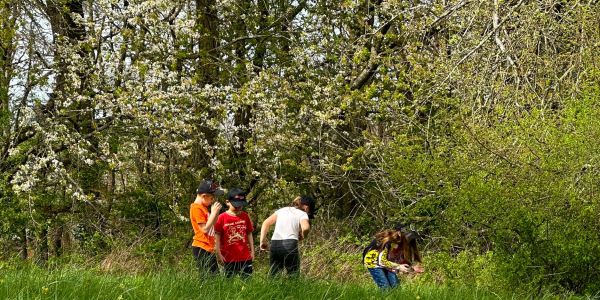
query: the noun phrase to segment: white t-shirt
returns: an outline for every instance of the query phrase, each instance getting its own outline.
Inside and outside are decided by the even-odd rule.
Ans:
[[[291,239],[298,240],[298,236],[300,231],[300,220],[309,220],[307,213],[299,209],[292,207],[285,207],[276,211],[277,218],[273,235],[271,240],[286,240]]]

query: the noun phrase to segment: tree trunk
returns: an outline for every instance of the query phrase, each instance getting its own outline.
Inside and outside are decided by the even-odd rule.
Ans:
[[[53,235],[54,238],[53,243],[54,253],[55,257],[59,257],[62,255],[63,251],[63,224],[58,224]]]
[[[201,35],[197,42],[198,43],[199,53],[196,69],[196,80],[200,86],[218,83],[220,74],[217,48],[219,43],[218,20],[216,8],[216,0],[196,0],[196,27]],[[211,159],[214,155],[211,149],[204,149],[199,141],[194,143],[192,151],[192,169],[206,171]],[[207,142],[209,148],[214,148],[216,141],[217,131],[206,124],[207,120],[198,120],[197,126],[200,132],[202,132]],[[194,110],[198,116],[208,111],[208,119],[214,119],[214,114],[211,108],[211,99],[207,99],[207,102],[202,105],[197,105]]]
[[[26,260],[28,257],[28,243],[27,228],[25,227],[23,227],[20,233],[21,237],[20,242],[21,240],[20,249],[20,257],[22,260]]]
[[[219,37],[218,26],[218,21],[215,0],[196,0],[196,25],[198,30],[201,34],[198,43],[200,53],[199,58],[197,73],[200,84],[209,84],[218,81],[219,72],[218,63],[218,56],[215,50],[218,46]]]
[[[2,25],[0,32],[0,161],[4,161],[7,156],[8,152],[10,132],[9,90],[9,87],[13,72],[12,63],[15,46],[13,42],[15,31],[15,20],[11,3],[2,1],[0,4],[0,22]]]
[[[38,264],[43,265],[47,263],[49,255],[48,234],[48,225],[44,224],[42,224],[39,233],[37,237],[37,247],[38,251],[37,260]]]
[[[66,87],[66,73],[68,72],[69,58],[63,56],[63,54],[58,50],[58,46],[62,39],[66,38],[68,43],[75,43],[82,40],[85,36],[85,28],[73,20],[72,14],[77,14],[83,17],[83,8],[82,1],[75,1],[69,0],[63,4],[56,1],[49,1],[45,9],[47,15],[48,15],[53,34],[55,47],[55,57],[56,61],[61,62],[57,71],[55,87],[46,105],[46,110],[52,113],[55,109],[56,98],[65,97]]]

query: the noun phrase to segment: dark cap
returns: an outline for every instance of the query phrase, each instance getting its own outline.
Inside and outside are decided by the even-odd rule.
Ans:
[[[227,195],[227,198],[230,203],[235,207],[242,207],[247,205],[246,197],[247,193],[239,188],[233,188],[231,189],[230,189]]]
[[[400,231],[404,232],[410,229],[410,227],[403,223],[397,223],[394,228],[396,231]]]
[[[299,197],[301,198],[300,203],[309,207],[309,211],[308,213],[309,219],[313,219],[315,214],[316,214],[316,204],[315,200],[311,197],[306,195],[303,195]]]
[[[416,231],[410,230],[405,230],[401,233],[403,233],[406,239],[409,243],[415,241],[415,243],[418,238],[419,240],[419,235]]]
[[[212,194],[216,196],[219,196],[224,194],[223,190],[221,189],[220,188],[218,183],[212,180],[210,180],[204,179],[200,184],[197,189],[196,193],[199,194]]]

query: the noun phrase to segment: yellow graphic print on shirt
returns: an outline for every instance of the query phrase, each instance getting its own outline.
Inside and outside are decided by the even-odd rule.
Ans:
[[[365,256],[364,259],[364,265],[368,268],[374,268],[378,267],[377,264],[379,253],[380,252],[376,249],[371,249],[373,250],[368,251]]]
[[[391,269],[399,267],[399,264],[392,262],[387,259],[389,247],[384,247],[384,249],[380,251],[376,249],[372,249],[367,252],[363,260],[364,264],[367,268],[387,268]]]

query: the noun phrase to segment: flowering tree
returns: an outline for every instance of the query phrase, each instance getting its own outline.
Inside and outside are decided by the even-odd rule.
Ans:
[[[1,229],[8,248],[18,244],[24,257],[35,244],[43,261],[49,253],[58,256],[69,240],[103,249],[129,236],[146,235],[159,239],[187,232],[187,207],[195,186],[202,177],[215,177],[225,186],[241,186],[251,191],[253,212],[260,217],[302,192],[314,195],[322,205],[323,218],[353,219],[358,237],[391,222],[411,223],[427,234],[438,250],[455,247],[517,251],[504,238],[509,235],[535,246],[538,241],[516,222],[517,215],[498,220],[492,204],[471,206],[471,200],[491,196],[506,200],[525,195],[545,198],[550,191],[532,189],[532,178],[569,182],[571,176],[552,177],[539,165],[550,152],[548,136],[563,136],[561,116],[583,95],[592,95],[597,74],[598,6],[591,3],[504,1],[479,2],[465,1],[404,2],[391,0],[339,1],[181,1],[147,0],[91,1],[69,0],[39,2],[21,1],[1,2],[0,61],[0,186],[1,216],[12,220]],[[521,188],[490,195],[490,177],[495,182],[512,182]],[[523,205],[537,212],[531,218],[557,220],[535,205]],[[554,140],[563,153],[586,153],[581,146],[577,152]],[[541,235],[539,224],[526,227]],[[553,189],[553,200],[565,196]]]

